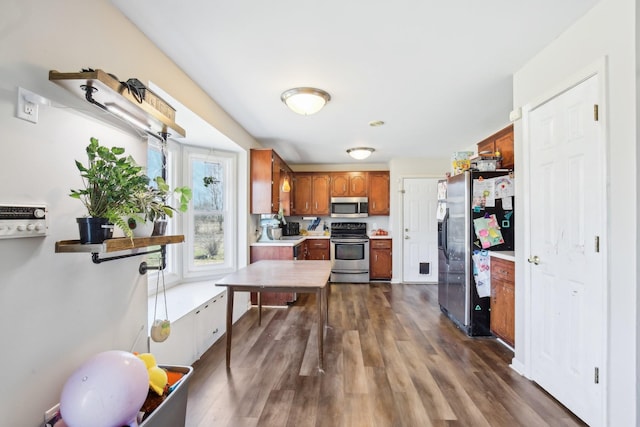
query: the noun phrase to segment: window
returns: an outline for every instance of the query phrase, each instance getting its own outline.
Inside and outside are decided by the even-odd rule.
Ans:
[[[186,278],[218,273],[232,270],[235,264],[236,243],[233,237],[237,235],[235,220],[235,195],[233,191],[236,187],[234,178],[236,166],[235,154],[216,152],[190,147],[184,147],[185,174],[193,193],[192,207],[187,214],[188,229],[185,233],[187,242],[184,260]]]
[[[169,221],[167,234],[185,234],[185,243],[176,245],[167,245],[167,267],[164,272],[166,286],[170,287],[186,280],[219,275],[233,270],[236,263],[237,242],[233,236],[237,236],[236,221],[236,197],[234,191],[236,184],[237,155],[235,153],[217,152],[200,148],[180,145],[170,140],[167,145],[166,179],[172,188],[185,185],[192,189],[193,197],[188,212],[177,214]],[[147,175],[152,178],[162,175],[162,150],[160,144],[149,141],[147,156]],[[158,276],[158,271],[148,271],[148,287],[150,294],[155,293]],[[159,254],[151,254],[148,259],[150,265],[160,264]]]

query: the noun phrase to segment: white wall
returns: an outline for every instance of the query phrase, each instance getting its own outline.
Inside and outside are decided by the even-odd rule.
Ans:
[[[608,303],[609,316],[607,332],[609,340],[608,365],[604,374],[608,395],[608,426],[637,426],[638,324],[637,301],[638,271],[637,267],[638,253],[637,239],[630,239],[629,236],[637,235],[638,205],[637,101],[636,97],[637,65],[635,41],[638,22],[635,0],[603,0],[587,14],[529,62],[514,75],[514,107],[522,106],[532,102],[584,68],[606,57],[607,65],[607,104],[609,109],[606,115],[609,126],[609,179],[608,235],[609,264]],[[516,282],[523,283],[523,266],[527,255],[523,247],[524,236],[522,228],[518,228],[516,244],[517,260]],[[516,316],[516,363],[527,366],[522,338],[525,328],[522,317]],[[522,145],[522,125],[518,122],[515,126],[515,146],[516,170],[523,170]],[[524,311],[523,296],[516,291],[516,313]],[[516,180],[516,194],[523,194],[522,180]],[[522,204],[516,204],[516,216],[522,216]]]
[[[106,144],[123,146],[142,163],[147,146],[137,138],[72,109],[59,107],[61,103],[95,110],[48,80],[48,70],[77,71],[84,67],[101,68],[122,78],[136,77],[143,81],[153,81],[227,136],[245,148],[257,145],[255,141],[105,0],[62,0],[54,2],[25,0],[3,2],[0,18],[0,174],[0,202],[45,203],[49,206],[50,230],[46,238],[0,240],[0,322],[3,326],[0,363],[3,368],[3,391],[0,405],[1,425],[36,426],[42,422],[43,412],[58,401],[63,382],[84,360],[98,352],[111,349],[130,350],[139,332],[147,323],[146,277],[137,273],[140,257],[94,265],[89,254],[54,254],[55,241],[78,238],[75,218],[83,214],[81,203],[68,197],[69,189],[82,185],[73,159],[84,159],[84,149],[92,135]],[[14,118],[18,85],[53,100],[57,107],[40,107],[38,125]],[[146,341],[143,336],[134,350],[144,351]],[[248,200],[246,185],[239,193]]]

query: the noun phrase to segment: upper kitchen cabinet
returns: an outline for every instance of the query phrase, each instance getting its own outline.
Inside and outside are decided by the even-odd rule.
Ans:
[[[376,171],[374,172],[368,172],[368,183],[369,215],[390,215],[390,177],[388,171]]]
[[[366,197],[368,188],[367,172],[331,172],[331,197]]]
[[[506,169],[514,169],[514,138],[513,125],[510,125],[482,141],[477,144],[478,154],[484,152],[488,152],[492,153],[499,152],[502,158],[501,168]]]
[[[250,210],[252,214],[277,214],[281,206],[284,215],[291,215],[291,193],[293,186],[292,171],[288,166],[278,155],[273,149],[251,149],[250,167],[251,185],[251,203]]]
[[[295,215],[329,215],[330,211],[329,205],[330,193],[330,179],[329,174],[321,173],[296,173],[294,177],[293,194],[293,206],[292,213]]]

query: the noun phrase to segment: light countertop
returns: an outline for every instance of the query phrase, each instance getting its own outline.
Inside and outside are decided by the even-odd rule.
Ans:
[[[297,245],[308,239],[330,239],[330,236],[322,235],[308,235],[304,236],[300,235],[299,239],[294,240],[290,239],[284,240],[276,240],[264,242],[255,242],[250,244],[250,246],[283,246],[285,247],[290,246],[292,247]],[[370,239],[392,239],[392,235],[375,235],[373,236],[369,236]]]
[[[298,239],[276,240],[264,242],[255,242],[250,244],[250,246],[282,246],[286,247],[289,246],[293,247],[303,242],[308,239],[329,239],[331,236],[319,235],[308,235],[304,236],[300,235]]]
[[[490,255],[490,256],[506,260],[515,262],[515,252],[513,251],[489,251]]]

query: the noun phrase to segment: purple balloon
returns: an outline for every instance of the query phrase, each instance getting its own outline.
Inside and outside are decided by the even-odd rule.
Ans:
[[[138,426],[137,415],[146,399],[149,387],[149,379],[146,366],[143,361],[133,354],[123,351],[114,350],[99,353],[80,366],[67,380],[63,388],[60,401],[60,410],[63,419],[69,427],[121,427],[126,425],[134,427]]]

